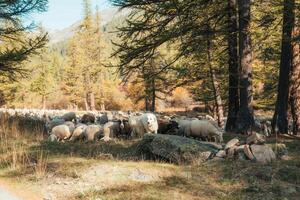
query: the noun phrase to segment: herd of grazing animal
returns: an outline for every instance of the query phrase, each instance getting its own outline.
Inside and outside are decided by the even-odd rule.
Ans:
[[[209,120],[190,119],[186,118],[162,116],[158,114],[150,113],[131,113],[131,114],[120,112],[113,113],[111,112],[107,112],[96,115],[92,113],[87,113],[80,117],[77,117],[75,113],[70,112],[59,117],[51,118],[47,117],[46,127],[48,131],[50,141],[66,141],[68,140],[74,142],[79,140],[90,141],[88,142],[101,140],[106,142],[111,140],[113,138],[140,138],[147,134],[155,134],[159,133],[162,134],[177,135],[199,139],[219,142],[223,142],[222,131],[216,127]]]
[[[207,115],[205,116],[194,118],[190,118],[183,116],[168,116],[158,113],[144,113],[140,112],[132,113],[127,113],[119,111],[109,111],[105,112],[91,111],[87,113],[83,111],[76,112],[69,112],[65,110],[50,110],[28,109],[10,109],[0,108],[0,118],[4,115],[14,118],[15,117],[26,119],[30,121],[35,121],[39,123],[45,123],[45,128],[49,136],[49,141],[70,141],[74,142],[79,140],[92,141],[100,140],[107,141],[111,140],[113,138],[123,138],[127,139],[134,138],[140,138],[147,133],[154,134],[162,134],[177,135],[185,137],[191,137],[196,139],[214,141],[219,142],[223,142],[223,130],[217,126],[213,118]],[[267,136],[270,136],[270,123],[268,119],[257,119],[255,121],[254,131],[262,133]]]

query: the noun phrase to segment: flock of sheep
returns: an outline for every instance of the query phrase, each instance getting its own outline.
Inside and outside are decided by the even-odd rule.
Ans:
[[[203,140],[211,140],[219,142],[223,142],[222,132],[210,122],[208,120],[190,119],[172,118],[152,113],[133,113],[115,112],[117,113],[107,112],[96,115],[92,113],[87,113],[78,118],[74,112],[70,112],[58,117],[51,119],[47,117],[46,127],[49,134],[49,141],[63,141],[68,140],[74,142],[78,140],[94,141],[101,140],[106,142],[114,138],[140,138],[146,134],[172,134],[197,138]]]
[[[83,111],[76,112],[70,112],[66,110],[50,110],[28,109],[8,109],[0,108],[0,115],[5,114],[12,117],[16,116],[25,118],[28,121],[38,121],[45,125],[50,141],[74,141],[81,140],[92,141],[99,140],[108,141],[112,138],[140,138],[147,133],[155,134],[159,133],[162,134],[177,135],[186,137],[190,137],[203,140],[207,140],[221,142],[223,141],[223,129],[219,128],[213,118],[207,115],[203,117],[194,118],[190,118],[183,116],[175,116],[177,115],[168,116],[158,113],[135,112],[135,113],[116,111],[107,111],[103,112],[97,111],[91,111],[87,112]],[[269,136],[271,131],[271,124],[269,120],[263,119],[256,119],[255,124],[254,131]]]
[[[157,113],[137,112],[133,113],[120,111],[112,112],[108,111],[104,112],[93,111],[89,112],[70,112],[58,110],[45,110],[15,109],[0,109],[0,114],[5,113],[11,116],[21,116],[34,119],[42,119],[45,123],[49,141],[70,141],[74,142],[79,140],[92,141],[102,140],[106,142],[114,138],[140,138],[147,134],[163,134],[178,135],[186,137],[192,137],[197,139],[221,142],[223,141],[223,131],[215,125],[213,121],[208,118],[204,119],[190,118],[178,116],[167,116]]]

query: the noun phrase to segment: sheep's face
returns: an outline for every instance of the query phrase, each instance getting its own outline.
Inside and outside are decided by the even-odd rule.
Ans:
[[[155,122],[156,120],[154,116],[150,115],[148,116],[147,117],[147,122],[148,126],[152,126]]]
[[[119,120],[121,130],[122,129],[126,128],[125,127],[124,122],[123,120]]]

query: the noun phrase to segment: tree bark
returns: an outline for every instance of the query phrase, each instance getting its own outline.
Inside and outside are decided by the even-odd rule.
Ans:
[[[224,123],[224,113],[222,101],[219,84],[216,77],[215,72],[212,66],[211,51],[211,42],[209,36],[207,39],[207,55],[209,68],[211,81],[213,88],[214,97],[215,105],[215,112],[217,117],[218,125],[221,127],[223,127]]]
[[[289,91],[289,83],[291,67],[292,55],[292,49],[291,40],[294,21],[294,14],[295,0],[284,0],[283,21],[282,41],[281,50],[280,70],[279,74],[278,93],[275,110],[272,122],[272,128],[273,132],[278,129],[279,134],[288,134],[288,119],[287,119]]]
[[[228,0],[228,50],[229,58],[228,62],[229,66],[229,84],[228,97],[228,113],[226,125],[225,130],[229,132],[235,131],[236,127],[236,122],[237,116],[239,109],[239,80],[238,51],[238,37],[237,30],[238,32],[237,23],[237,9],[236,0]]]
[[[46,96],[44,95],[42,95],[42,109],[45,110],[46,108]]]
[[[96,110],[95,107],[95,96],[93,91],[92,90],[89,94],[90,101],[90,105],[89,106],[92,111]]]
[[[300,54],[299,56],[300,50],[300,46],[298,42],[299,41],[294,41],[292,43],[292,64],[291,68],[290,89],[290,104],[291,112],[293,123],[293,130],[292,130],[294,135],[300,135]],[[299,20],[296,17],[294,21],[292,36],[294,40],[300,36],[300,31],[298,27]]]
[[[151,96],[152,98],[151,107],[151,111],[154,112],[155,112],[156,108],[156,89],[155,80],[153,77],[151,80],[152,89],[151,94],[152,92]]]
[[[240,82],[240,92],[239,96],[240,102],[239,111],[237,117],[237,128],[238,132],[247,133],[252,127],[254,123],[253,111],[252,80],[252,50],[250,33],[250,29],[251,11],[250,13],[251,5],[251,0],[238,0],[239,20],[239,46],[240,68],[239,74]]]
[[[87,93],[85,93],[84,98],[85,110],[88,111],[89,110],[88,97]]]

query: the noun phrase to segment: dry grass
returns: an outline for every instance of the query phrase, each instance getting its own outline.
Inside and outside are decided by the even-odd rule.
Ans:
[[[144,161],[134,155],[137,141],[127,141],[119,140],[108,143],[49,143],[44,141],[40,128],[32,127],[20,128],[20,122],[14,121],[1,121],[0,128],[0,180],[6,180],[8,185],[15,190],[35,193],[41,198],[50,196],[56,199],[84,200],[89,199],[130,199],[134,200],[143,199],[163,200],[174,199],[252,199],[299,199],[300,193],[300,141],[282,139],[278,142],[285,143],[289,150],[290,160],[281,160],[265,165],[244,161],[235,161],[231,160],[210,162],[200,166],[180,166],[157,161]],[[225,135],[225,140],[235,137],[244,137],[243,135]],[[271,139],[269,143],[275,143],[275,139]],[[30,199],[27,195],[24,199]]]

